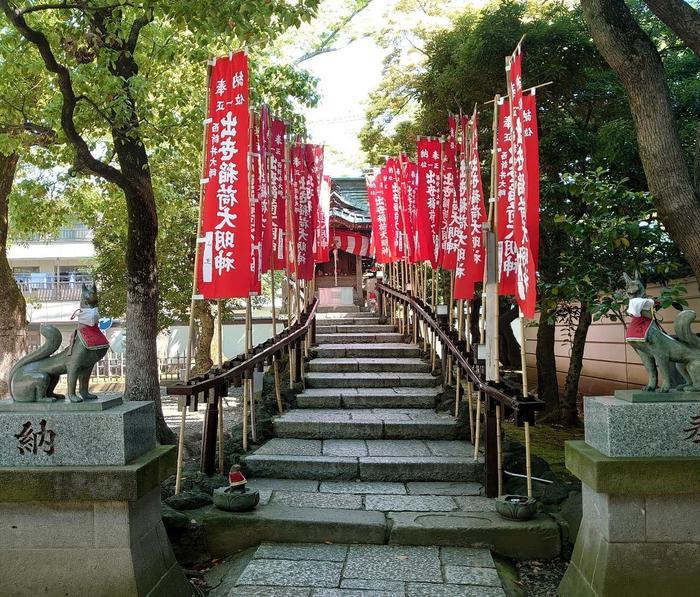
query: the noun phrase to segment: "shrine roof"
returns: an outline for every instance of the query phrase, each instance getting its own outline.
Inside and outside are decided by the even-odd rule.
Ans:
[[[369,213],[366,183],[364,177],[339,177],[332,179],[331,196],[331,217],[345,221],[352,225],[364,225],[371,224],[371,218]]]

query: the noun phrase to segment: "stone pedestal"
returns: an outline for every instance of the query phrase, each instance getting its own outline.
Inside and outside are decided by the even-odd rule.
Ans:
[[[168,446],[155,446],[153,403],[125,403],[101,409],[93,403],[83,410],[73,408],[34,410],[3,404],[0,411],[0,560],[2,567],[0,595],[18,597],[40,595],[52,596],[79,595],[126,597],[191,595],[191,588],[175,559],[161,520],[160,507],[160,482],[175,471],[175,448]],[[28,420],[31,424],[31,433],[19,433]]]
[[[566,442],[566,465],[583,483],[583,517],[570,565],[559,588],[560,596],[635,597],[666,595],[677,597],[697,595],[700,573],[700,443],[694,443],[691,438],[692,417],[700,415],[700,402],[654,403],[635,403],[611,397],[585,398],[586,441]]]

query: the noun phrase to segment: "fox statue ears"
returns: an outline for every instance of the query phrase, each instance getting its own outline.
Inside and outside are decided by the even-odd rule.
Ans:
[[[627,273],[623,272],[623,278],[626,283],[636,282],[637,283],[641,284],[641,278],[638,270],[635,270],[634,275],[634,281],[633,279],[629,277]]]

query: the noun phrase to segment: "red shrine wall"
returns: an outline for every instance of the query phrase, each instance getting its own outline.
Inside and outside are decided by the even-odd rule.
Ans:
[[[588,333],[579,390],[582,395],[608,395],[613,393],[615,389],[639,388],[647,382],[646,372],[634,349],[624,341],[625,331],[621,323],[603,319],[592,324]],[[555,350],[558,381],[562,392],[569,364],[570,345],[567,341],[567,331],[557,325]],[[537,384],[535,355],[537,327],[533,325],[526,330],[528,374],[528,384],[531,389],[535,389]],[[700,318],[700,290],[694,277],[679,281],[688,290],[684,297],[688,302],[688,308],[695,310]],[[658,315],[663,318],[662,325],[668,333],[673,334],[673,325],[676,315],[681,312],[671,308],[659,312]],[[660,291],[659,286],[650,286],[647,290],[647,294],[652,297],[658,296]],[[695,332],[700,334],[700,322],[692,325]]]

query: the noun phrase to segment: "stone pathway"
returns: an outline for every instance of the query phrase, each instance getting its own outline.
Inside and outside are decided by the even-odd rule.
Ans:
[[[461,429],[451,415],[434,411],[442,387],[416,345],[402,343],[403,337],[375,315],[353,311],[337,311],[319,315],[314,358],[308,364],[305,390],[298,397],[297,408],[273,419],[274,437],[242,460],[250,487],[260,490],[261,504],[252,512],[235,514],[212,509],[193,514],[204,526],[210,553],[219,559],[267,541],[315,543],[469,547],[486,547],[502,555],[519,559],[553,558],[561,551],[558,524],[543,514],[526,523],[507,521],[496,514],[493,501],[482,496],[483,458],[474,459],[473,446],[466,440],[468,429]],[[470,595],[478,593],[409,586],[424,579],[392,579],[405,584],[396,594]],[[430,547],[436,568],[444,573],[437,547]],[[340,590],[342,578],[334,578],[338,582],[325,588]],[[400,553],[391,546],[375,553]]]
[[[367,545],[290,544],[262,543],[229,592],[228,596],[303,597],[421,597],[425,596],[506,597],[489,550],[477,548]]]

